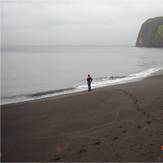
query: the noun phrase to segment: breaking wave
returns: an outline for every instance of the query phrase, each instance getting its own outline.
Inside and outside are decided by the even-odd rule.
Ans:
[[[3,97],[1,102],[2,106],[4,104],[8,104],[13,103],[22,102],[39,99],[55,96],[67,94],[84,91],[87,90],[87,84],[85,80],[81,80],[80,82],[76,83],[74,87],[69,88],[54,90],[46,91],[42,92],[38,92],[31,94],[14,96],[10,97]],[[94,78],[92,84],[92,88],[99,88],[101,87],[114,85],[126,83],[135,81],[140,80],[154,73],[163,69],[163,68],[150,68],[150,69],[140,72],[131,74],[127,76],[110,76]]]

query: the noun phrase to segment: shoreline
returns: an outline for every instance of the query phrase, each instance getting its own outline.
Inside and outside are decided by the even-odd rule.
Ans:
[[[60,89],[63,90],[67,90],[69,91],[65,92],[64,91],[57,94],[58,90],[52,91],[52,90],[46,92],[49,92],[51,93],[50,94],[47,93],[45,92],[40,92],[27,95],[23,95],[23,97],[25,97],[27,98],[26,99],[13,102],[3,103],[2,102],[0,106],[11,105],[19,103],[24,103],[32,101],[36,101],[45,99],[50,98],[58,97],[67,96],[74,94],[76,94],[87,91],[87,89],[85,90],[75,90],[77,88],[73,87],[75,88],[71,87],[73,88]],[[98,89],[112,86],[125,84],[139,81],[143,80],[151,76],[162,74],[163,74],[163,68],[161,68],[155,72],[152,72],[151,74],[146,77],[139,77],[135,79],[131,79],[126,81],[123,79],[121,82],[115,83],[108,85],[101,86],[96,88],[93,88],[93,90],[94,90]],[[44,95],[40,95],[39,97],[39,94],[46,94]],[[56,94],[54,93],[52,93],[50,92],[56,92]],[[22,97],[20,96],[14,96],[17,97]],[[26,96],[31,96],[31,97],[26,97]],[[72,90],[75,89],[73,90],[75,91],[70,91]],[[141,72],[140,72],[138,73],[143,73]],[[130,73],[129,77],[131,75]],[[49,95],[51,94],[52,94],[54,95]],[[38,93],[38,98],[37,96]],[[136,74],[138,74],[137,72]],[[32,99],[32,95],[33,97]]]
[[[126,161],[124,162],[139,161],[149,162],[156,161],[163,161],[163,151],[161,151],[161,147],[163,144],[163,107],[163,73],[159,71],[159,74],[154,74],[140,81],[117,85],[104,87],[95,89],[90,92],[86,91],[72,94],[64,95],[57,97],[50,97],[43,99],[19,103],[4,105],[1,106],[2,128],[2,148],[1,152],[2,157],[2,161],[40,161],[53,162],[57,161],[61,162],[74,161]]]

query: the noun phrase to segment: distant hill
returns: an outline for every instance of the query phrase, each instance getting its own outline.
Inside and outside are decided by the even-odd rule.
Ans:
[[[136,46],[139,47],[163,47],[163,16],[161,17],[157,17],[149,19],[143,23],[141,28],[136,42]]]

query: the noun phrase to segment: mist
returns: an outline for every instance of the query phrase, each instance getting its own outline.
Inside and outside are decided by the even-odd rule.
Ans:
[[[2,19],[1,24],[2,42],[2,46],[18,46],[22,45],[31,46],[80,46],[109,46],[114,45],[131,46],[135,45],[136,39],[140,28],[143,22],[149,18],[163,15],[163,9],[162,0],[1,0]]]

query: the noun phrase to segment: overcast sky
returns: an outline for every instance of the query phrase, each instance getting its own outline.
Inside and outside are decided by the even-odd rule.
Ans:
[[[159,16],[163,16],[163,0],[1,0],[2,12],[2,41],[3,45],[127,45],[131,46],[135,44],[138,33],[142,23],[149,18]]]

